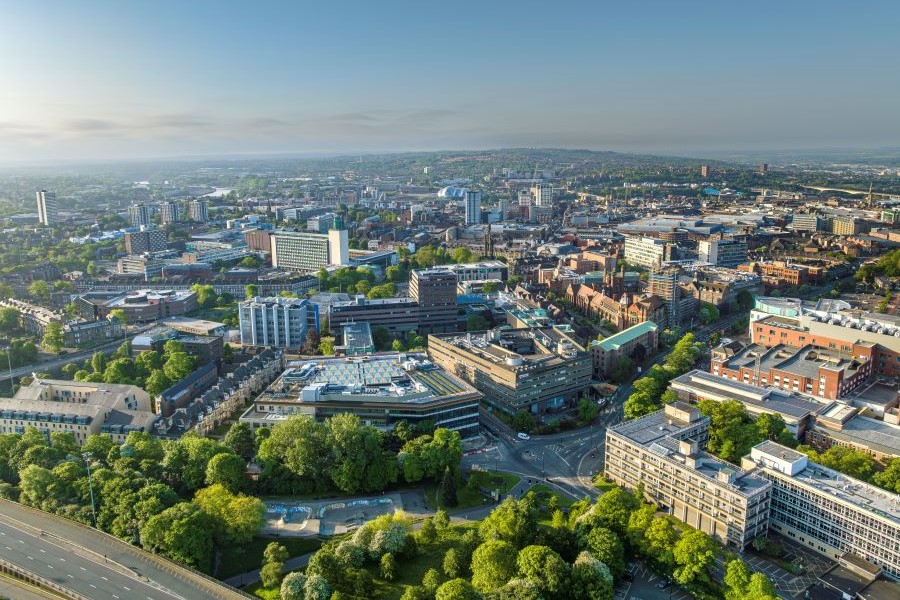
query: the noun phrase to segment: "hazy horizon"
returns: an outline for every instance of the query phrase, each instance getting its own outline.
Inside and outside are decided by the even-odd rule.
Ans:
[[[38,0],[25,5],[6,2],[0,30],[0,57],[6,93],[0,96],[0,164],[37,164],[45,162],[282,155],[338,155],[522,147],[576,148],[631,153],[713,158],[766,151],[874,150],[900,146],[900,81],[891,76],[900,47],[892,28],[900,19],[900,5],[889,4],[863,12],[832,1],[804,6],[764,2],[739,7],[710,2],[645,3],[638,7],[581,2],[455,3],[436,6],[394,1],[389,8],[361,1],[306,9],[289,3],[163,2],[144,4],[90,0],[76,4]]]

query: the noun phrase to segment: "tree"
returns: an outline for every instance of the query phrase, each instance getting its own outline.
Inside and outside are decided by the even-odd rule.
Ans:
[[[482,289],[482,293],[486,294],[490,294],[495,293],[499,290],[499,284],[494,281],[488,281],[483,284]]]
[[[459,554],[455,548],[449,548],[445,554],[442,564],[443,571],[446,576],[452,579],[461,576],[464,570]]]
[[[750,576],[750,580],[748,585],[746,598],[749,600],[778,600],[779,596],[775,587],[767,576],[762,573],[754,573]]]
[[[578,402],[578,410],[579,420],[583,423],[590,423],[599,414],[599,407],[597,403],[591,400],[587,396],[582,396]]]
[[[620,577],[625,571],[624,549],[621,540],[616,534],[609,530],[602,527],[596,527],[589,532],[586,539],[587,549],[599,560],[608,566],[614,577]]]
[[[613,578],[606,565],[588,552],[581,552],[573,565],[571,572],[571,595],[574,600],[612,600],[613,594]]]
[[[312,574],[307,579],[304,585],[304,596],[305,600],[329,600],[332,596],[332,588],[328,581],[323,576],[316,574]]]
[[[449,465],[445,469],[442,481],[439,488],[440,504],[443,507],[454,507],[458,503],[456,487],[456,481],[455,477],[451,471]]]
[[[701,306],[699,310],[699,318],[704,325],[709,325],[719,320],[720,316],[720,312],[716,306],[710,303],[705,302],[701,302]]]
[[[472,573],[472,585],[479,591],[486,592],[499,588],[517,573],[517,551],[513,545],[502,540],[490,539],[478,547],[473,554],[471,567]]]
[[[526,496],[521,501],[508,497],[493,510],[479,525],[479,532],[483,539],[498,539],[508,541],[518,548],[523,547],[533,542],[538,532],[537,521],[538,515],[532,501],[533,497]]]
[[[229,448],[246,461],[250,461],[254,457],[256,450],[254,433],[251,427],[245,423],[235,422],[229,429],[224,438],[223,443]]]
[[[220,453],[212,457],[208,463],[206,473],[206,481],[207,485],[220,484],[231,493],[235,494],[245,487],[246,483],[246,478],[245,474],[246,470],[245,460],[241,457],[235,454],[225,453]]]
[[[874,479],[875,484],[889,491],[900,494],[900,458],[893,458],[888,464],[884,471],[875,474]]]
[[[304,572],[294,571],[289,573],[283,578],[280,589],[281,600],[305,600],[305,592],[304,588],[307,578]]]
[[[269,435],[258,444],[258,459],[263,462],[267,471],[271,470],[274,465],[282,465],[291,473],[306,480],[313,491],[321,492],[329,489],[331,482],[330,472],[333,461],[328,435],[324,423],[318,423],[306,416],[293,416],[277,424],[269,430]]]
[[[241,544],[248,543],[264,524],[266,509],[265,504],[257,498],[238,494],[233,494],[220,484],[214,484],[197,492],[194,501],[200,508],[217,522],[217,536],[224,543]]]
[[[372,287],[367,294],[367,298],[372,299],[385,299],[394,297],[396,290],[395,284],[391,281],[386,283]]]
[[[484,331],[490,329],[491,324],[486,318],[481,315],[476,314],[468,317],[466,327],[466,331]]]
[[[216,307],[217,295],[215,288],[211,285],[194,284],[189,289],[196,294],[197,305],[201,309],[208,309]]]
[[[157,370],[152,372],[145,382],[144,387],[146,392],[153,397],[160,395],[165,390],[174,384],[162,370]]]
[[[94,261],[89,261],[86,267],[86,272],[89,277],[96,277],[98,270],[96,265]]]
[[[540,588],[551,597],[560,597],[567,587],[569,582],[569,566],[556,552],[547,546],[537,545],[525,546],[519,553],[516,562],[520,576],[537,581]]]
[[[675,565],[675,561],[673,550],[675,544],[678,538],[678,534],[671,519],[667,517],[655,518],[646,530],[645,537],[647,546],[647,550],[651,558],[670,571]]]
[[[426,517],[422,522],[418,534],[418,540],[427,546],[431,544],[437,539],[437,530],[432,517]]]
[[[631,376],[634,371],[634,367],[632,359],[626,356],[620,356],[613,367],[610,376],[613,381],[619,384],[626,382]]]
[[[104,372],[107,364],[107,357],[103,352],[97,351],[92,355],[91,362],[91,366],[94,372],[99,373]]]
[[[245,299],[249,300],[259,296],[259,289],[258,285],[254,284],[248,284],[245,288]]]
[[[684,585],[699,582],[707,583],[709,579],[708,569],[714,562],[717,552],[715,544],[710,536],[701,531],[692,529],[685,532],[676,543],[672,553],[678,567],[674,571],[675,580]]]
[[[0,310],[0,333],[8,336],[19,328],[20,311],[18,309],[11,307],[2,307]]]
[[[320,342],[318,346],[318,350],[320,354],[327,356],[334,356],[334,345],[335,337],[328,337],[323,337]]]
[[[433,521],[436,527],[438,534],[440,535],[444,534],[449,526],[450,521],[447,512],[443,509],[438,509],[433,517]],[[900,466],[900,463],[897,464]]]
[[[191,503],[182,502],[150,518],[141,529],[141,541],[144,548],[210,573],[212,565],[214,521],[198,507]]]
[[[109,318],[116,319],[121,326],[126,326],[127,322],[127,315],[123,309],[114,309],[109,312]]]
[[[272,562],[270,563],[265,563],[260,570],[260,577],[263,587],[270,588],[277,586],[281,580],[281,576],[284,568],[284,563],[278,562]]]
[[[396,578],[397,572],[397,566],[393,553],[385,553],[380,560],[380,574],[382,578],[387,581],[392,581]]]
[[[58,353],[64,345],[64,332],[61,323],[53,321],[46,326],[42,341],[42,345],[50,351],[54,353]]]
[[[535,425],[533,416],[528,411],[520,410],[513,415],[511,424],[514,429],[518,431],[530,433],[534,428]]]
[[[49,303],[53,291],[50,285],[45,280],[35,280],[30,285],[28,289],[29,295],[45,303]]]
[[[749,585],[751,573],[745,562],[739,559],[735,559],[727,562],[724,578],[726,600],[742,600],[746,597]]]
[[[194,370],[194,358],[183,351],[170,351],[168,347],[170,342],[166,343],[166,354],[168,358],[163,366],[163,370],[168,379],[174,384],[180,381]]]
[[[482,597],[471,583],[462,578],[458,578],[446,582],[437,589],[435,596],[435,600],[481,600]]]

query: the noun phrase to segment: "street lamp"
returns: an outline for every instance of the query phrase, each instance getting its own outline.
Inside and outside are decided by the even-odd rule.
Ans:
[[[91,502],[92,514],[93,525],[96,529],[97,525],[96,517],[95,502],[94,495],[92,485],[92,478],[90,464],[90,459],[92,456],[92,452],[85,452],[81,454],[85,461],[87,467],[89,482],[89,486]]]

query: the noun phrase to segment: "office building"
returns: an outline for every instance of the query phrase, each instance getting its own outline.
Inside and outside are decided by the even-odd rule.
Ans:
[[[442,268],[449,270],[456,276],[456,282],[497,280],[506,281],[508,277],[508,265],[500,261],[482,261],[484,262],[454,264],[443,266]]]
[[[738,468],[703,451],[709,436],[709,418],[702,415],[698,409],[682,402],[675,402],[654,413],[607,428],[605,447],[605,475],[614,482],[633,491],[642,485],[646,497],[680,521],[710,535],[732,550],[742,551],[755,538],[766,533],[772,485],[765,478]]]
[[[839,235],[845,236],[854,235],[861,233],[863,229],[864,221],[856,217],[846,216],[848,217],[836,217],[832,219],[832,234]]]
[[[481,205],[482,194],[480,191],[470,190],[466,190],[465,195],[465,226],[482,224]]]
[[[165,230],[157,228],[152,225],[141,225],[138,231],[125,233],[124,238],[126,255],[136,255],[151,252],[164,251],[167,247],[167,235]]]
[[[658,349],[658,333],[659,327],[652,321],[645,321],[599,341],[592,341],[589,346],[592,357],[593,370],[595,377],[609,377],[620,358],[629,358],[638,364],[648,357],[654,356]]]
[[[856,360],[864,359],[871,363],[872,374],[890,377],[900,377],[900,319],[895,316],[854,310],[848,303],[838,300],[826,299],[810,302],[789,298],[779,298],[759,296],[751,313],[749,329],[752,342],[769,348],[781,344],[797,347],[809,345],[830,350],[835,350],[848,354]]]
[[[164,321],[164,325],[182,333],[202,336],[223,336],[227,328],[224,324],[219,322],[183,316],[169,318]]]
[[[336,336],[340,334],[344,325],[349,323],[364,322],[368,323],[373,330],[380,327],[384,327],[391,336],[400,337],[411,331],[416,331],[423,325],[421,321],[419,304],[415,299],[408,297],[381,299],[368,299],[362,295],[357,295],[349,300],[342,300],[331,302],[329,323],[332,334]]]
[[[165,201],[159,203],[160,220],[162,224],[170,224],[180,222],[181,208],[178,203],[171,201]]]
[[[675,246],[660,239],[640,236],[626,236],[624,247],[625,260],[629,263],[651,269],[659,269],[664,262],[673,260],[677,257]]]
[[[816,213],[794,213],[792,219],[792,227],[795,232],[800,232],[813,233],[822,229],[822,219]]]
[[[805,443],[823,452],[834,446],[846,446],[869,454],[876,460],[884,464],[900,456],[900,428],[897,424],[865,416],[861,408],[840,402],[835,402],[821,410],[806,434]]]
[[[335,354],[339,356],[351,356],[370,355],[376,353],[376,347],[375,347],[370,326],[368,322],[357,322],[355,323],[345,323],[342,327],[342,331],[341,336],[342,342],[339,346],[335,346]]]
[[[107,434],[118,443],[122,443],[131,431],[150,432],[157,417],[152,411],[151,398],[145,391],[135,385],[128,385],[35,378],[29,385],[20,387],[13,398],[0,398],[0,434],[22,434],[27,427],[34,427],[46,435],[53,433],[72,433],[77,445],[82,445],[90,434]]]
[[[107,318],[113,310],[122,310],[125,314],[125,320],[127,324],[145,323],[160,320],[174,316],[182,316],[197,309],[196,293],[189,290],[160,290],[144,289],[133,291],[116,297],[102,303],[97,307],[100,317]]]
[[[463,438],[472,437],[479,432],[478,413],[481,394],[466,382],[429,362],[424,355],[404,353],[371,357],[319,358],[313,361],[294,363],[266,390],[239,419],[253,427],[271,427],[293,415],[305,415],[320,421],[339,414],[354,414],[366,425],[371,425],[389,432],[397,422],[404,421],[412,425],[427,421],[437,427],[458,431]]]
[[[758,275],[744,272],[733,269],[704,267],[695,270],[689,286],[691,293],[698,301],[708,303],[726,311],[739,310],[741,301],[752,301],[751,298],[764,293],[763,279]],[[655,274],[650,275],[651,282]]]
[[[276,230],[271,237],[272,263],[274,267],[286,270],[299,271],[317,271],[321,268],[330,265],[349,265],[349,242],[347,230],[333,228],[325,234],[305,231],[298,231]]]
[[[742,467],[771,482],[772,490],[769,525],[772,530],[808,548],[833,559],[838,559],[849,553],[880,567],[892,578],[900,580],[900,502],[897,495],[839,473],[809,460],[806,455],[770,441],[765,441],[753,447],[750,454],[742,460]]]
[[[712,266],[734,268],[747,261],[748,255],[748,248],[746,240],[731,239],[704,240],[698,243],[698,257],[700,262],[710,263]]]
[[[128,210],[129,220],[132,225],[136,227],[147,226],[151,225],[151,212],[150,207],[143,203],[137,203],[129,206]]]
[[[429,335],[428,340],[428,352],[433,361],[446,370],[463,377],[483,393],[490,408],[513,414],[523,409],[534,414],[574,405],[582,393],[589,387],[592,377],[591,355],[564,332],[551,327],[541,328],[494,330],[461,334]]]
[[[693,370],[672,380],[669,387],[685,402],[696,403],[706,400],[721,402],[732,400],[739,401],[754,420],[761,414],[777,414],[782,417],[787,428],[797,440],[803,441],[809,428],[813,425],[815,416],[826,409],[826,405],[798,393],[769,387],[760,387],[732,380],[699,370]]]
[[[308,331],[319,331],[319,315],[317,306],[304,299],[276,297],[258,297],[238,303],[239,320],[241,344],[248,346],[260,346],[286,348],[299,348],[305,344]]]
[[[135,254],[131,254],[120,258],[117,262],[117,273],[121,275],[140,275],[146,281],[162,276],[163,267],[176,261],[175,251],[159,251],[153,253]]]
[[[457,312],[457,275],[450,270],[443,268],[432,268],[423,270],[413,270],[410,276],[409,287],[410,296],[418,303],[420,325],[418,331],[420,335],[427,335],[433,333],[448,333],[456,330]]]
[[[205,223],[209,221],[208,212],[208,204],[206,200],[196,199],[189,202],[189,217],[191,221],[198,223]]]
[[[534,205],[540,207],[553,208],[553,186],[549,183],[538,183],[531,188],[531,192],[534,199]]]
[[[336,215],[333,213],[327,213],[325,214],[311,217],[307,219],[306,230],[319,233],[326,233],[331,228]]]
[[[37,209],[39,222],[46,226],[54,225],[59,221],[58,212],[58,206],[55,192],[40,190],[36,192]]]

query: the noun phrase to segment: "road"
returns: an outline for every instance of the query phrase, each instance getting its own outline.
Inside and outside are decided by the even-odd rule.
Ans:
[[[186,600],[203,599],[244,598],[242,594],[194,572],[149,554],[103,533],[67,520],[3,500],[0,504],[0,554],[4,559],[92,600],[110,599],[166,600],[181,599]]]

